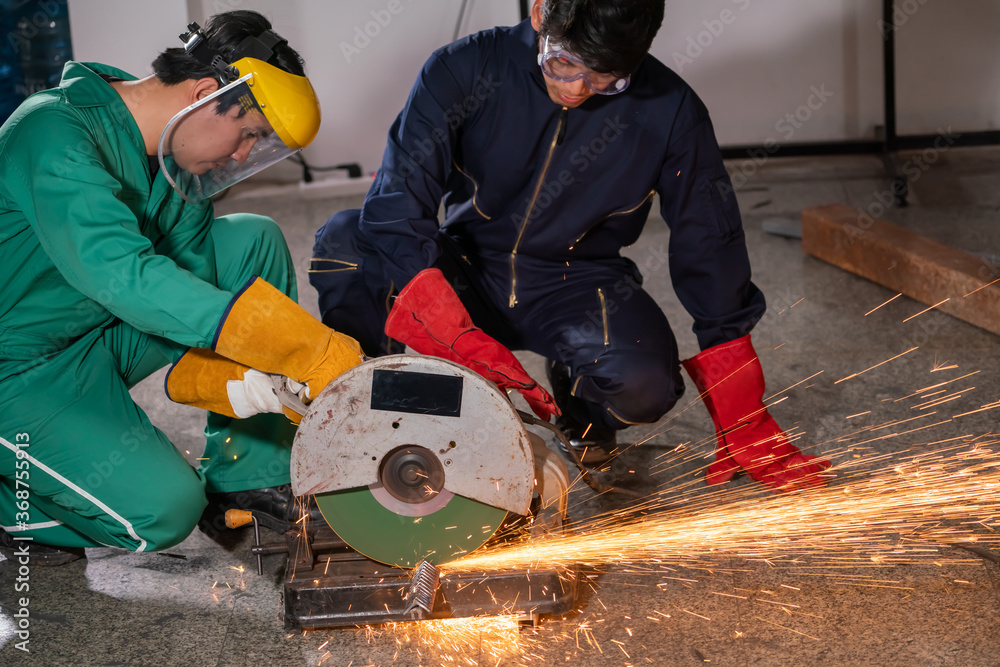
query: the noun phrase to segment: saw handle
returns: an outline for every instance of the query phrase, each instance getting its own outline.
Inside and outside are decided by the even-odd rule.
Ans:
[[[232,508],[226,511],[225,516],[225,522],[228,528],[233,529],[243,526],[251,522],[254,524],[254,546],[260,546],[259,524],[256,518],[251,511]],[[256,554],[258,575],[263,575],[261,552]]]
[[[253,515],[251,511],[238,509],[228,509],[225,514],[225,523],[228,528],[233,529],[243,526],[253,521]]]

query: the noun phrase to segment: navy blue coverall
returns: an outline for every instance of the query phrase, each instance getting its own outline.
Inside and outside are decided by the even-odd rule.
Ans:
[[[537,35],[528,20],[517,25],[480,32],[437,50],[424,65],[405,106],[390,129],[383,161],[361,209],[338,212],[317,233],[310,273],[324,323],[357,339],[369,355],[397,351],[382,331],[394,295],[423,269],[437,265],[451,280],[477,326],[511,349],[526,349],[569,365],[572,381],[570,404],[561,406],[581,422],[614,429],[658,420],[683,393],[676,341],[664,314],[642,287],[637,265],[620,255],[621,248],[637,241],[656,195],[670,230],[669,268],[674,290],[695,321],[693,328],[702,350],[746,335],[765,312],[765,297],[753,284],[738,207],[705,106],[681,78],[649,54],[644,58],[623,94],[594,96],[575,109],[562,108],[550,99],[537,60]],[[444,204],[444,222],[439,225],[438,210]]]

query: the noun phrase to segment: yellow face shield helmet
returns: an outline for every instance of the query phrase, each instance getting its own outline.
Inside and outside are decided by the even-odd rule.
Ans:
[[[243,56],[228,64],[215,52],[205,48],[203,35],[196,24],[191,24],[189,33],[181,36],[189,53],[215,69],[222,84],[218,90],[179,112],[167,124],[160,137],[158,155],[161,168],[168,181],[186,201],[199,203],[301,150],[315,139],[320,123],[320,108],[315,92],[307,78],[290,73],[265,62],[275,45],[284,41],[270,30],[255,38],[247,38],[235,51]]]

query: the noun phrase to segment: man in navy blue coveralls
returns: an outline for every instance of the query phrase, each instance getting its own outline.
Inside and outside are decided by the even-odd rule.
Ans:
[[[406,104],[390,129],[383,162],[361,209],[338,212],[317,233],[310,276],[325,324],[357,339],[369,356],[402,351],[404,342],[416,351],[454,359],[523,394],[542,418],[562,411],[558,422],[591,464],[615,454],[616,430],[656,421],[673,407],[683,392],[682,363],[704,397],[718,434],[716,457],[706,473],[708,483],[726,482],[739,470],[781,490],[824,484],[820,472],[830,465],[793,447],[763,406],[763,375],[748,333],[765,312],[765,297],[752,282],[740,214],[706,108],[690,86],[647,52],[663,18],[663,0],[535,0],[529,20],[472,35],[435,51],[423,66]],[[670,230],[669,265],[674,290],[691,316],[702,353],[681,363],[667,318],[641,286],[639,270],[618,251],[638,239],[656,196]],[[555,402],[515,363],[507,349],[527,349],[546,357]],[[443,202],[444,223],[437,220]]]

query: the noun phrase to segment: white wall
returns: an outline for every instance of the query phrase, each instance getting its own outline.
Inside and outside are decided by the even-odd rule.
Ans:
[[[881,121],[882,110],[880,41],[875,26],[881,4],[870,0],[844,0],[836,2],[765,2],[761,0],[704,0],[698,3],[668,3],[664,24],[650,51],[680,74],[694,87],[710,109],[721,145],[842,140],[873,136],[873,125]]]
[[[875,0],[704,0],[684,2],[668,0],[665,22],[650,51],[681,74],[701,94],[713,116],[720,142],[724,145],[762,143],[770,137],[780,143],[874,138],[874,126],[883,124],[882,2]],[[902,134],[933,134],[951,125],[957,132],[1000,129],[1000,3],[995,0],[896,0],[896,51],[897,133]],[[820,104],[813,91],[821,90],[826,101]]]
[[[918,11],[902,14],[906,21],[897,32],[897,51],[903,54],[897,65],[898,115],[901,133],[915,132],[936,133],[939,127],[953,125],[956,131],[972,131],[1000,128],[1000,2],[993,0],[926,0],[926,5]]]
[[[405,102],[413,82],[427,56],[437,47],[452,41],[462,0],[356,0],[332,3],[321,0],[255,0],[252,6],[273,19],[278,32],[305,58],[308,74],[321,100],[323,123],[320,134],[305,154],[310,163],[327,165],[358,161],[367,173],[376,170],[380,163],[388,129]],[[517,2],[478,1],[467,11],[460,35],[496,25],[517,23],[518,17]]]
[[[143,77],[151,73],[150,63],[167,46],[182,46],[178,36],[187,29],[188,12],[183,1],[165,0],[161,2],[128,0],[69,0],[68,4],[74,60],[97,62],[113,65],[138,77]]]
[[[882,56],[881,3],[876,0],[667,0],[666,18],[651,52],[683,75],[708,104],[722,145],[873,139],[875,126],[882,123]],[[305,154],[317,166],[358,161],[367,172],[379,165],[387,129],[402,106],[421,64],[434,48],[451,41],[462,0],[69,0],[75,58],[113,63],[138,75],[148,72],[148,64],[161,48],[177,44],[187,22],[230,9],[251,8],[263,12],[306,60],[308,73],[321,99],[324,121],[318,138]],[[1000,3],[995,0],[896,0],[901,23],[896,33],[899,134],[931,134],[950,126],[957,131],[1000,129]],[[517,0],[470,0],[459,34],[518,21]]]

